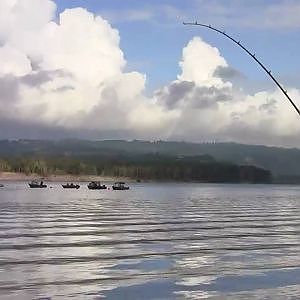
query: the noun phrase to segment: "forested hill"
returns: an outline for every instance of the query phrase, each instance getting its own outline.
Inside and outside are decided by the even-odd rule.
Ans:
[[[62,156],[66,157],[79,156],[95,156],[104,158],[125,157],[131,157],[150,154],[168,155],[172,156],[183,157],[205,155],[209,155],[218,161],[222,161],[229,162],[240,165],[252,165],[269,170],[276,176],[281,175],[300,175],[300,150],[254,145],[247,145],[232,143],[201,143],[171,142],[159,141],[155,142],[141,141],[124,141],[116,140],[96,141],[74,140],[49,141],[45,140],[22,140],[12,141],[4,140],[0,142],[0,157],[27,157],[35,155],[46,156]]]

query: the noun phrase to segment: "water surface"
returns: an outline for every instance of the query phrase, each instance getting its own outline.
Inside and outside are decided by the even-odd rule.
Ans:
[[[84,186],[75,191],[62,189],[59,184],[50,184],[51,188],[44,190],[30,190],[25,183],[10,183],[0,190],[0,299],[64,299],[71,297],[78,299],[231,299],[283,299],[300,297],[300,186],[257,185],[172,184],[133,184],[130,191],[90,191]]]

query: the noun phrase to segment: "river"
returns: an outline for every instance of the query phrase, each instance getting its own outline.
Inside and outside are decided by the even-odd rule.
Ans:
[[[79,190],[65,190],[57,183],[50,184],[51,188],[43,190],[31,190],[22,182],[13,182],[0,189],[0,299],[65,299],[69,297],[76,299],[237,299],[282,299],[300,297],[300,187],[279,185],[164,184],[146,183],[132,184],[130,191],[90,191],[83,184]]]

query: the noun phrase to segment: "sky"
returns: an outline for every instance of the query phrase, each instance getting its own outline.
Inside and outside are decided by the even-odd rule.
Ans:
[[[296,0],[271,0],[267,1],[249,0],[150,0],[0,0],[0,139],[31,138],[59,139],[66,138],[109,139],[180,140],[198,142],[224,141],[292,147],[300,147],[300,118],[284,96],[255,63],[232,42],[210,30],[199,27],[183,26],[182,21],[197,21],[220,28],[239,40],[259,57],[288,91],[293,100],[300,106],[300,39],[300,2]]]

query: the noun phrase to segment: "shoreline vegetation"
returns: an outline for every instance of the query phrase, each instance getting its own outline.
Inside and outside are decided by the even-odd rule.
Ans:
[[[97,142],[79,141],[61,141],[56,143],[47,141],[32,141],[0,141],[0,175],[0,180],[29,180],[41,178],[50,181],[110,181],[119,180],[131,182],[135,181],[172,182],[232,183],[271,183],[273,179],[271,171],[248,160],[246,162],[236,163],[228,160],[218,159],[211,155],[199,152],[195,155],[191,153],[183,154],[154,150],[140,149],[145,144],[138,142],[134,142],[134,148],[126,148],[126,142],[107,144],[99,146]]]
[[[178,180],[165,180],[137,179],[126,177],[112,177],[108,176],[88,175],[83,175],[59,174],[61,175],[50,174],[42,176],[43,175],[33,173],[29,174],[22,173],[16,172],[0,172],[0,182],[24,182],[36,180],[42,180],[45,182],[80,182],[87,183],[93,181],[97,181],[103,183],[113,182],[120,181],[124,181],[129,183],[138,182],[170,182],[177,183],[175,182],[198,183],[234,183],[238,184],[243,183],[275,183],[272,181],[257,182],[245,181],[241,181],[237,182],[233,181],[232,182],[222,181],[224,182],[218,181],[208,181]]]
[[[0,182],[9,182],[18,181],[22,182],[42,179],[46,182],[88,182],[94,181],[107,182],[113,182],[118,180],[122,180],[128,182],[136,182],[133,179],[124,177],[112,177],[106,176],[84,175],[73,175],[69,174],[59,175],[51,174],[43,176],[34,173],[30,174],[21,173],[17,172],[0,172]]]
[[[146,179],[142,180],[125,177],[113,177],[105,176],[83,175],[69,175],[71,174],[59,175],[51,174],[44,176],[37,174],[31,174],[8,172],[0,172],[0,182],[29,182],[35,180],[42,180],[46,182],[82,182],[87,183],[93,181],[97,181],[103,183],[109,183],[118,181],[122,181],[130,183],[139,182],[144,182],[142,183],[149,182],[174,182],[199,183],[237,183],[235,184],[244,183],[274,183],[272,182],[252,182],[248,181],[240,182],[221,182],[197,181],[187,180],[183,181],[179,180],[156,180]]]
[[[0,180],[4,181],[13,180],[32,180],[41,178],[45,181],[114,181],[119,180],[131,182],[135,181],[140,182],[150,181],[155,182],[191,182],[214,183],[272,183],[272,175],[270,171],[250,165],[245,165],[241,166],[225,162],[218,162],[209,157],[198,157],[177,159],[169,157],[157,157],[129,160],[130,159],[109,160],[87,161],[87,158],[75,159],[66,159],[59,158],[58,160],[51,158],[50,160],[42,159],[17,159],[6,161],[0,159]]]

